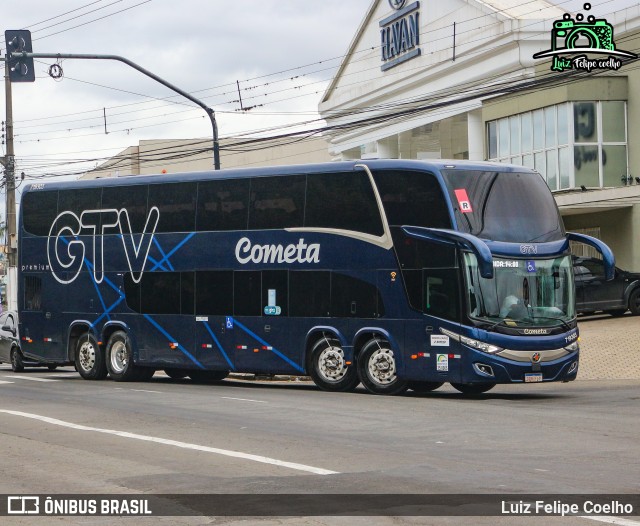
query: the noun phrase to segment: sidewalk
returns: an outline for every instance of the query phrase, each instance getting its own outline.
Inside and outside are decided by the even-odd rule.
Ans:
[[[580,365],[577,380],[616,379],[640,379],[640,316],[631,316],[628,312],[625,316],[617,318],[606,315],[583,317],[578,320],[580,335]]]

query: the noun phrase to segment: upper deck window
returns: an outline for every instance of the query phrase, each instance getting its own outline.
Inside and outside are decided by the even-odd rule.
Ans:
[[[451,228],[451,221],[444,193],[436,177],[430,173],[413,171],[378,170],[374,174],[374,179],[381,197],[389,225],[394,226],[408,225],[437,228]]]
[[[452,169],[443,171],[454,206],[458,226],[460,230],[488,240],[511,242],[545,242],[563,239],[565,235],[564,227],[552,195],[541,176],[533,172],[522,173]],[[466,205],[462,204],[461,195],[465,196]],[[470,207],[463,213],[463,206]]]

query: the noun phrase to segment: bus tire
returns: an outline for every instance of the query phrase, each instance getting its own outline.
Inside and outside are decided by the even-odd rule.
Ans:
[[[630,295],[629,304],[629,309],[632,315],[640,315],[640,288],[636,288]]]
[[[409,389],[419,394],[431,392],[437,389],[442,386],[445,382],[437,382],[415,381],[409,381],[408,384]]]
[[[107,375],[107,371],[104,354],[98,343],[91,333],[85,333],[78,338],[75,351],[75,367],[81,377],[87,380],[103,380]]]
[[[123,331],[117,331],[110,336],[106,350],[106,363],[109,374],[112,379],[116,381],[137,381],[140,370],[133,362],[133,354],[127,333]]]
[[[478,395],[486,392],[492,389],[497,384],[493,383],[475,384],[470,384],[450,383],[454,388],[460,392],[466,395]]]
[[[377,394],[396,395],[405,392],[408,388],[407,382],[398,378],[396,372],[396,359],[390,345],[386,340],[378,338],[374,338],[365,345],[358,356],[357,361],[357,369],[360,380],[369,393]]]
[[[355,366],[346,365],[344,358],[344,353],[339,341],[333,338],[329,338],[323,337],[316,342],[311,351],[308,364],[308,372],[317,387],[325,391],[342,392],[346,392],[353,391],[360,382]]]
[[[13,347],[10,352],[11,368],[13,372],[24,372],[24,366],[21,354],[17,347]]]
[[[192,370],[187,374],[194,382],[205,383],[214,383],[219,382],[225,379],[228,375],[230,371],[222,371],[200,370]]]
[[[169,377],[173,379],[182,379],[188,376],[188,372],[187,370],[172,368],[167,368],[169,369],[164,369],[165,374]]]

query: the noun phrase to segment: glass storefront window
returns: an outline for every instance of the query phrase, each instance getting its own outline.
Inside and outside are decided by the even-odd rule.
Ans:
[[[579,143],[598,142],[597,132],[598,133],[596,102],[576,102],[573,104],[574,108],[574,136],[575,142]]]
[[[570,188],[570,172],[571,168],[570,163],[570,154],[571,150],[568,146],[559,149],[559,164],[560,186],[561,189],[565,189]]]
[[[546,150],[546,177],[548,186],[552,190],[558,190],[558,178],[557,155],[557,150]]]
[[[585,186],[592,188],[621,186],[627,183],[628,172],[627,159],[627,105],[625,101],[577,101],[563,103],[487,122],[490,160],[524,165],[539,171],[553,191]]]
[[[590,187],[599,187],[599,157],[598,146],[578,146],[577,144],[574,149],[575,187],[583,186]]]
[[[509,117],[510,139],[510,153],[513,155],[520,153],[520,120],[519,116]]]
[[[523,153],[532,151],[532,124],[531,113],[528,112],[521,115],[521,137],[522,151]]]
[[[544,119],[542,110],[537,110],[533,112],[533,139],[534,137],[533,146],[534,150],[540,149],[544,147]]]
[[[556,145],[556,117],[555,106],[544,108],[545,130],[545,147],[552,147]]]
[[[509,124],[507,119],[502,119],[498,121],[499,125],[498,141],[499,147],[499,157],[505,157],[509,155]]]
[[[497,126],[496,121],[492,121],[488,123],[488,144],[489,158],[493,159],[497,157],[497,145],[498,141],[497,134]]]
[[[626,146],[622,145],[603,145],[602,150],[603,176],[603,187],[622,186],[622,177],[627,175],[627,157]]]
[[[620,101],[602,101],[602,122],[603,142],[626,142],[625,117],[625,103]]]
[[[546,181],[546,157],[544,152],[538,152],[534,154],[534,169],[538,171]]]
[[[558,145],[563,145],[569,143],[569,126],[567,104],[565,103],[557,106],[557,129],[558,139],[557,141]]]

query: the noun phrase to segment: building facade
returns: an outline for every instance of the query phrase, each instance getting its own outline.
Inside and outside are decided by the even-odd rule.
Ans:
[[[86,179],[135,175],[151,175],[161,173],[204,171],[213,169],[212,139],[181,139],[179,140],[142,140],[135,146],[129,147],[82,177]],[[225,149],[228,143],[225,139],[221,140],[221,169],[232,168],[315,163],[331,161],[327,141],[320,137],[314,137],[295,142],[284,143],[276,141],[266,147],[261,146],[253,150],[249,147],[230,147]]]
[[[525,2],[502,0],[453,0],[449,2],[398,0],[374,0],[355,34],[347,54],[318,106],[329,127],[330,152],[332,159],[383,158],[425,159],[430,158],[488,160],[527,166],[538,170],[554,193],[567,229],[597,236],[613,247],[619,267],[640,270],[640,169],[640,151],[632,146],[640,142],[640,71],[634,57],[640,51],[640,5],[625,9],[610,8],[613,14],[595,19],[585,7],[582,13],[571,14],[544,0]]]

